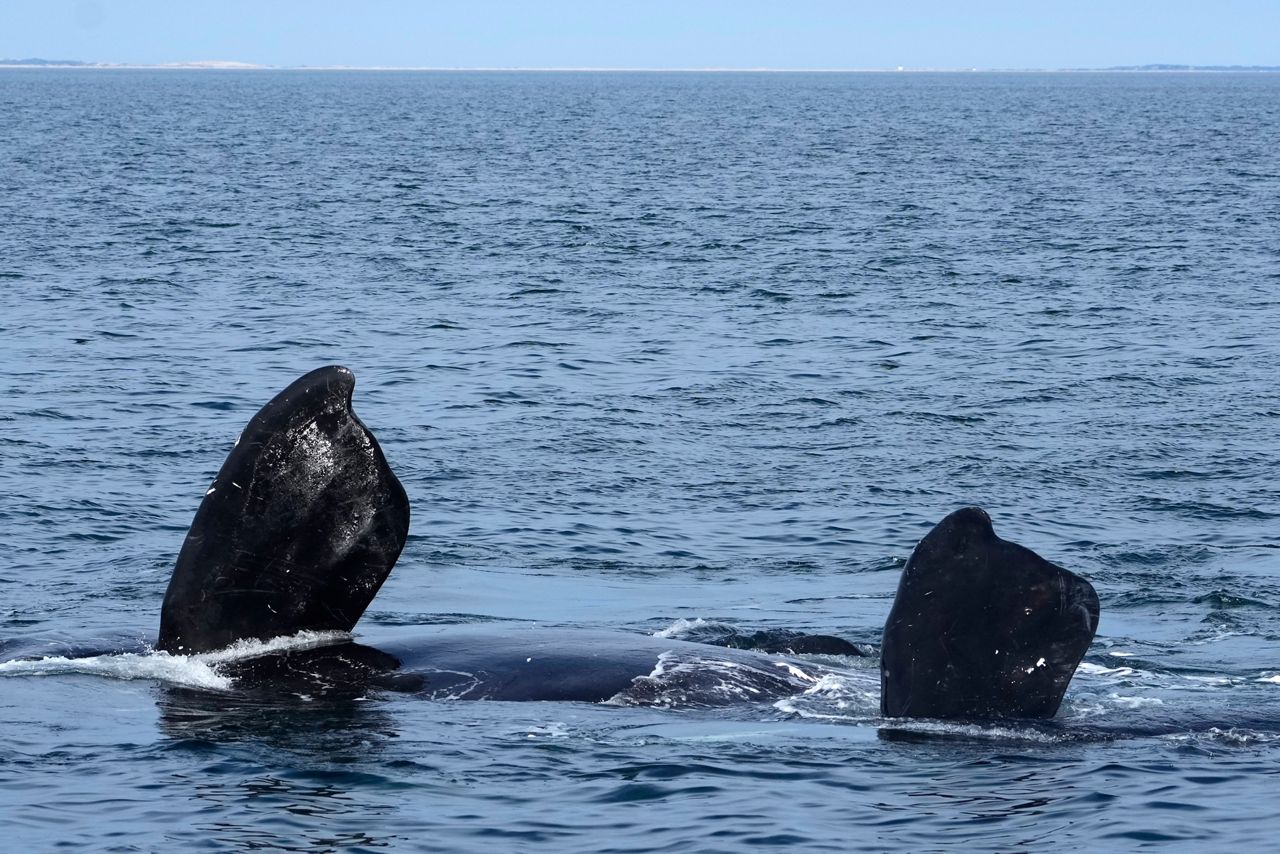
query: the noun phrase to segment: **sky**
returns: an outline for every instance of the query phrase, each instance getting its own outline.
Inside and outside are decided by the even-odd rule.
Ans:
[[[823,0],[487,0],[0,0],[0,59],[37,58],[139,64],[218,60],[278,66],[590,68],[1078,68],[1167,63],[1202,65],[1280,65],[1280,0],[903,0]]]

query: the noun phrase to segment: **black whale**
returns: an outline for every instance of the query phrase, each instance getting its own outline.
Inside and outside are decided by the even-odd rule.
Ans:
[[[204,653],[244,640],[264,640],[305,631],[351,631],[391,571],[404,545],[409,527],[409,502],[374,437],[350,409],[355,377],[345,368],[331,365],[304,375],[269,402],[249,423],[204,498],[182,548],[164,602],[157,648],[175,654]],[[1091,585],[1019,546],[995,538],[985,513],[972,507],[951,515],[926,536],[909,562],[884,634],[882,707],[885,716],[974,717],[1051,717],[1096,628],[1098,609]],[[823,668],[806,661],[801,672],[792,662],[763,652],[858,654],[857,648],[835,637],[807,636],[728,641],[730,646],[754,646],[763,651],[718,648],[628,633],[450,628],[408,643],[380,649],[347,642],[263,656],[233,669],[239,681],[249,686],[347,686],[358,692],[370,684],[459,699],[671,702],[674,696],[692,705],[783,697],[804,689]]]

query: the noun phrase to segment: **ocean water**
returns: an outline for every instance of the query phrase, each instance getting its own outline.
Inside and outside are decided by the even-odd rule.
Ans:
[[[797,846],[807,850],[1270,850],[1276,835],[1280,743],[1280,76],[1264,74],[711,74],[3,71],[0,75],[0,807],[9,846],[114,850],[732,851]],[[372,645],[423,626],[506,623],[683,635],[714,625],[832,633],[875,648],[905,557],[930,526],[961,505],[986,507],[999,533],[1092,580],[1102,600],[1101,629],[1054,722],[993,726],[879,719],[874,656],[788,700],[700,710],[557,703],[432,702],[394,694],[266,701],[237,694],[217,661],[151,654],[166,579],[196,505],[247,418],[300,373],[333,362],[356,371],[356,410],[375,433],[412,499],[414,525],[402,560],[356,631]]]

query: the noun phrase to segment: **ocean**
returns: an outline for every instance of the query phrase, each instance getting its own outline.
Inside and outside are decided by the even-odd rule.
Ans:
[[[527,851],[954,850],[1271,850],[1280,827],[1280,467],[1280,75],[1257,73],[553,73],[56,70],[1,69],[0,81],[0,814],[14,850]],[[703,627],[833,633],[875,651],[904,561],[929,527],[960,506],[985,507],[998,533],[1091,580],[1103,604],[1099,632],[1052,723],[993,725],[881,719],[874,657],[845,663],[854,676],[782,701],[697,709],[580,704],[428,701],[394,693],[267,702],[235,694],[214,662],[151,653],[167,578],[198,503],[246,420],[297,375],[334,362],[356,372],[355,406],[409,492],[414,521],[403,557],[355,632],[370,645],[422,626],[526,624],[684,636]]]

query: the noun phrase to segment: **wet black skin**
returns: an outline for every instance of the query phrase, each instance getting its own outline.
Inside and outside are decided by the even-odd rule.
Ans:
[[[355,378],[345,367],[329,366],[305,374],[264,406],[247,425],[204,498],[183,545],[163,602],[158,649],[185,654],[211,651],[243,639],[268,639],[305,630],[351,631],[391,571],[406,541],[409,525],[409,503],[403,487],[392,472],[376,440],[350,408]]]
[[[1089,582],[1047,561],[1023,546],[998,538],[985,511],[971,507],[955,511],[940,522],[918,544],[903,571],[896,597],[885,625],[881,655],[881,710],[886,717],[974,718],[1050,718],[1056,714],[1069,681],[1092,641],[1099,619],[1099,599]]]

